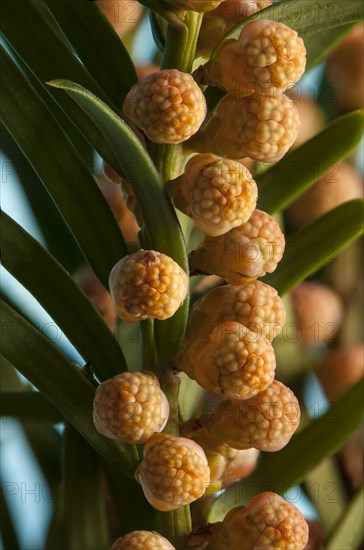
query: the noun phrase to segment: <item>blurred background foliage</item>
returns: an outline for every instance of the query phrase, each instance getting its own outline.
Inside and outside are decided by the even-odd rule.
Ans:
[[[11,86],[4,88],[4,122],[2,129],[2,209],[9,215],[2,218],[4,262],[1,291],[4,308],[2,323],[5,350],[1,368],[2,413],[1,422],[1,541],[3,548],[107,548],[114,537],[140,527],[134,511],[143,516],[143,528],[153,528],[154,513],[144,499],[140,487],[116,468],[122,463],[126,472],[137,459],[136,452],[113,443],[103,446],[86,423],[94,381],[78,369],[90,361],[98,379],[108,378],[127,364],[129,369],[139,369],[142,361],[140,328],[116,321],[112,301],[104,286],[110,266],[125,252],[137,246],[138,223],[126,206],[122,191],[103,175],[100,154],[106,147],[95,124],[88,120],[89,141],[84,138],[85,125],[75,102],[62,90],[46,88],[43,81],[58,78],[69,78],[91,90],[120,115],[121,100],[136,78],[119,38],[134,61],[139,79],[156,70],[162,58],[153,38],[163,45],[163,24],[137,1],[102,0],[98,2],[110,25],[95,4],[89,12],[86,0],[27,0],[23,2],[9,0],[3,3],[4,49],[11,60],[3,64],[6,74],[17,74],[24,93],[22,105]],[[362,543],[363,428],[357,428],[361,420],[363,360],[362,329],[363,287],[362,226],[363,164],[362,118],[363,98],[363,25],[347,15],[349,3],[317,1],[318,11],[329,3],[334,24],[320,27],[307,41],[310,69],[291,93],[301,114],[301,130],[293,149],[277,164],[269,167],[258,163],[252,166],[260,192],[259,207],[275,214],[285,228],[288,254],[274,274],[264,279],[282,292],[289,314],[284,332],[275,341],[279,379],[289,384],[299,398],[303,412],[301,431],[287,448],[273,457],[264,457],[252,477],[243,481],[238,489],[248,496],[253,483],[268,489],[278,485],[281,491],[304,512],[311,524],[310,548],[357,549]],[[185,419],[209,406],[201,389],[183,375],[180,397],[181,416]],[[49,369],[69,392],[64,404],[36,393],[28,378],[49,397],[45,373]],[[285,23],[306,18],[309,0],[286,0],[283,13]],[[210,506],[208,520],[219,521],[236,497],[234,486]],[[222,281],[215,277],[191,278],[191,302]],[[39,122],[48,108],[55,117],[46,136],[24,116],[33,106]],[[189,251],[199,243],[202,237],[185,216],[178,214]],[[37,172],[34,168],[33,152],[41,146],[44,154]],[[14,327],[23,334],[21,350],[13,334]],[[83,411],[75,406],[78,396],[84,396]],[[55,146],[69,155],[57,157]],[[107,326],[116,332],[116,342],[110,335]],[[199,507],[212,504],[209,496]],[[79,286],[91,302],[77,292]],[[204,515],[196,506],[196,518]],[[60,124],[64,131],[55,138]],[[23,153],[18,146],[24,140]]]

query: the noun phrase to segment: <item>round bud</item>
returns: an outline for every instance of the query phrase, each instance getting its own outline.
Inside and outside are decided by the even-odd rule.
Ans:
[[[330,288],[324,285],[305,281],[294,288],[291,294],[292,304],[299,332],[300,340],[301,344],[314,344],[322,342],[326,343],[332,341],[341,323],[342,317],[342,305],[338,294]]]
[[[282,258],[285,246],[285,239],[278,223],[268,214],[259,210],[255,210],[247,222],[218,237],[206,237],[199,247],[190,254],[190,267],[193,272],[218,275],[225,278],[227,282],[238,285],[246,283],[246,278],[256,278],[275,271],[278,263]]]
[[[300,146],[324,129],[325,123],[325,116],[323,111],[315,100],[308,96],[296,94],[294,90],[288,93],[288,95],[294,102],[299,114],[300,124],[297,137],[292,147],[293,148]]]
[[[154,64],[146,64],[142,65],[136,65],[136,67],[135,67],[139,81],[141,81],[152,74],[160,70],[159,66]]]
[[[297,32],[283,24],[266,20],[254,20],[243,27],[238,40],[232,39],[224,41],[219,48],[215,57],[199,70],[200,79],[203,84],[211,84],[222,88],[231,93],[248,91],[261,91],[272,94],[278,94],[295,85],[304,73],[306,62],[306,50],[302,39],[298,37]]]
[[[297,229],[312,222],[316,219],[343,203],[363,196],[363,182],[358,172],[347,163],[342,163],[331,166],[329,171],[325,174],[296,200],[290,206],[287,211],[287,217],[291,225]]]
[[[281,496],[271,492],[266,492],[255,496],[251,499],[246,507],[237,507],[231,510],[224,518],[222,529],[218,534],[221,541],[221,548],[228,550],[271,550],[275,549],[298,550],[304,550],[308,540],[308,526],[301,512],[293,505],[284,500]]]
[[[141,321],[149,318],[163,320],[169,318],[175,313],[187,296],[189,284],[189,277],[176,262],[164,254],[153,250],[141,250],[133,254],[126,256],[115,265],[110,274],[109,282],[110,290],[116,304],[117,313],[122,320],[129,322]]]
[[[186,151],[209,152],[224,157],[235,159],[247,156],[255,160],[269,163],[279,161],[289,149],[296,139],[300,123],[298,111],[294,103],[285,94],[273,95],[266,95],[259,93],[255,93],[247,97],[239,97],[228,93],[218,104],[215,112],[204,126],[185,146]]]
[[[363,452],[364,436],[364,427],[362,424],[349,438],[338,452],[338,457],[347,479],[349,483],[349,487],[353,491],[360,488],[363,484],[364,478]]]
[[[135,531],[117,539],[112,546],[110,550],[175,550],[175,547],[164,537],[154,531]]]
[[[330,402],[336,400],[343,394],[364,375],[364,344],[357,344],[336,349],[331,349],[319,364],[316,373],[327,397]],[[346,441],[338,453],[339,460],[352,489],[357,489],[363,484],[363,455],[364,427],[362,424]]]
[[[260,452],[254,448],[243,450],[237,450],[230,448],[231,450],[228,456],[228,461],[225,469],[222,475],[221,479],[225,487],[235,480],[247,477],[253,472],[257,464]]]
[[[331,402],[339,397],[361,378],[364,374],[364,348],[363,344],[354,345],[330,350],[320,363],[316,372],[327,397]]]
[[[155,72],[133,86],[126,97],[123,106],[124,115],[137,127],[143,130],[149,139],[155,143],[176,144],[189,139],[200,127],[206,115],[206,103],[203,93],[191,75],[172,69]]]
[[[225,0],[215,9],[204,15],[198,40],[197,49],[197,55],[205,57],[209,57],[212,50],[220,40],[230,29],[241,21],[253,14],[271,5],[272,0]]]
[[[225,285],[212,289],[193,305],[188,322],[184,341],[185,345],[197,338],[206,338],[218,324],[228,321],[235,321],[245,326],[255,333],[264,336],[272,341],[282,329],[285,321],[285,306],[276,289],[259,281],[254,281],[246,285],[242,286]]]
[[[319,522],[314,520],[307,520],[307,524],[309,529],[309,535],[307,544],[304,550],[319,550],[323,545],[326,538],[325,532],[323,528]]]
[[[155,508],[161,511],[170,511],[195,501],[203,495],[210,481],[210,473],[206,457],[201,447],[193,441],[182,437],[176,437],[163,434],[159,434],[151,437],[144,447],[144,457],[136,472],[136,478],[142,486],[146,499]]]
[[[363,81],[364,77],[363,73],[364,69],[362,56],[364,35],[364,25],[361,20],[349,33],[330,55],[327,60],[326,67],[326,81],[331,84],[330,94],[333,94],[332,101],[334,100],[338,108],[344,111],[349,111],[357,109],[362,109],[364,106],[364,92]]]
[[[213,236],[221,235],[233,228],[247,221],[250,217],[256,205],[258,194],[257,186],[248,169],[240,163],[232,160],[223,159],[212,154],[197,154],[187,164],[183,175],[169,183],[169,191],[175,206],[187,215],[191,216],[199,229],[208,235]]]
[[[207,391],[217,394],[221,394],[237,400],[245,400],[250,398],[263,390],[273,381],[276,364],[274,351],[269,340],[262,336],[257,335],[239,323],[233,322],[226,322],[217,326],[205,341],[195,350],[189,356],[192,363],[192,374],[188,373]]]
[[[141,372],[124,372],[104,382],[97,388],[93,404],[93,417],[96,429],[102,434],[110,438],[133,444],[143,443],[156,432],[162,431],[167,421],[169,413],[169,405],[166,397],[161,389],[157,376],[148,370]]]
[[[265,452],[274,452],[280,450],[287,444],[299,425],[300,417],[300,409],[298,401],[291,390],[283,384],[275,380],[265,389],[247,401],[239,401],[235,400],[222,402],[212,413],[203,417],[201,421],[212,438],[236,449],[248,449],[252,447]]]

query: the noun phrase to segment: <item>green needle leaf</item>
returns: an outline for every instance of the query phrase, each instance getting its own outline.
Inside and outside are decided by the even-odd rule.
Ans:
[[[256,178],[259,190],[258,208],[272,214],[283,209],[335,164],[345,158],[357,145],[362,137],[364,117],[362,111],[354,111],[335,120],[322,131],[311,139],[296,149],[290,152],[280,161]]]
[[[4,123],[48,191],[73,234],[86,258],[102,283],[108,289],[108,277],[112,268],[127,252],[123,237],[106,201],[96,183],[71,143],[46,106],[20,71],[3,49],[1,53],[2,69],[2,92],[3,106],[2,115]]]
[[[243,27],[250,22],[257,19],[263,19],[273,21],[280,22],[297,31],[300,36],[308,43],[311,36],[326,30],[356,22],[363,18],[363,10],[361,4],[358,0],[330,0],[330,2],[317,2],[317,0],[306,0],[302,2],[287,1],[277,3],[254,14],[240,22],[225,34],[215,49],[212,56],[215,54],[218,47],[223,41],[232,38],[237,39]],[[315,57],[317,54],[317,50],[309,50],[309,53]],[[307,62],[312,63],[309,57]]]
[[[221,521],[227,512],[235,506],[245,505],[252,496],[261,492],[272,491],[281,494],[301,481],[307,473],[317,466],[323,459],[332,454],[344,443],[350,434],[356,430],[362,421],[363,407],[364,377],[332,404],[328,412],[312,422],[298,434],[294,436],[285,448],[276,453],[262,453],[262,458],[253,474],[247,478],[235,483],[219,496],[211,507],[208,517],[209,522]]]
[[[264,283],[268,284],[277,289],[280,295],[284,294],[300,282],[319,269],[337,255],[339,251],[363,233],[363,199],[356,199],[347,202],[332,210],[287,239],[284,255],[275,272],[264,277]]]
[[[311,35],[305,44],[307,52],[307,58],[306,71],[322,61],[327,57],[330,52],[345,36],[353,27],[356,23],[351,23],[349,24],[331,28]]]
[[[60,443],[61,437],[50,422],[63,422],[63,417],[55,407],[39,392],[34,391],[29,382],[23,382],[18,375],[15,368],[8,362],[4,356],[0,355],[1,373],[0,385],[2,390],[0,402],[0,414],[4,417],[15,417],[21,422],[21,426],[33,453],[53,495],[58,489],[61,473],[60,462]],[[6,423],[6,418],[1,420]]]
[[[2,257],[4,266],[19,282],[25,286],[46,310],[75,346],[79,352],[91,365],[99,379],[104,380],[126,370],[126,364],[121,348],[100,315],[72,278],[54,258],[34,239],[4,212],[0,220]]]
[[[334,457],[327,457],[316,467],[306,475],[304,482],[304,488],[308,496],[314,504],[319,517],[320,523],[326,532],[330,532],[346,509],[347,503],[347,497],[346,490],[343,478],[339,470],[337,462]],[[324,490],[324,496],[321,495]]]
[[[176,216],[164,190],[159,174],[145,149],[135,134],[120,117],[115,114],[110,108],[92,93],[76,83],[59,79],[48,82],[49,86],[65,90],[84,110],[93,121],[98,124],[113,151],[118,157],[117,166],[112,166],[119,172],[125,174],[136,196],[145,224],[149,245],[157,247],[160,251],[174,255],[174,258],[182,264],[185,258],[181,247],[183,239]],[[178,240],[175,244],[173,237]]]
[[[94,450],[70,425],[66,425],[64,437],[63,499],[64,507],[64,537],[65,547],[71,550],[92,550],[105,549],[109,547],[102,487],[101,471],[97,455]]]
[[[20,546],[15,525],[10,511],[8,505],[7,497],[4,495],[3,488],[5,489],[7,486],[5,480],[0,478],[0,530],[1,534],[2,542],[4,546],[4,550],[20,550]]]
[[[138,462],[138,455],[135,447],[131,445],[124,445],[100,435],[95,428],[92,417],[95,388],[87,379],[82,370],[73,364],[36,329],[4,302],[1,300],[2,332],[1,341],[2,353],[7,360],[36,387],[40,390],[59,411],[102,456],[128,475],[132,477]]]
[[[114,156],[117,160],[114,165],[110,156],[105,159],[119,173],[124,174],[133,189],[145,223],[143,230],[143,242],[147,243],[150,248],[163,252],[172,258],[188,273],[188,265],[186,251],[183,236],[176,215],[162,183],[161,179],[151,159],[136,136],[125,123],[104,103],[90,92],[77,84],[64,80],[57,80],[49,83],[50,86],[64,89],[84,110],[103,133],[104,137],[107,141]],[[188,309],[188,299],[171,319],[155,324],[159,347],[165,357],[175,352],[183,335]]]
[[[28,64],[32,71],[40,71],[41,75],[40,80],[45,80],[46,74],[49,79],[61,74],[70,78],[77,77],[79,81],[91,88],[94,92],[107,99],[106,95],[99,84],[90,75],[69,48],[67,44],[53,28],[50,23],[51,15],[46,16],[47,9],[44,4],[43,0],[2,0],[2,13],[0,27],[6,39],[15,50],[26,54],[24,61]],[[40,55],[41,50],[45,53]]]
[[[51,16],[45,17],[46,9],[44,4],[38,0],[3,0],[1,4],[2,13],[0,19],[0,28],[5,38],[12,48],[37,79],[45,92],[58,103],[60,107],[66,111],[72,124],[78,129],[82,129],[86,136],[93,135],[94,139],[98,141],[101,151],[106,146],[97,126],[90,121],[79,107],[69,97],[54,90],[49,89],[45,84],[47,80],[60,77],[76,80],[91,90],[106,102],[112,104],[100,85],[93,79],[62,38],[54,29],[54,20],[52,28]],[[27,99],[33,92],[22,97]],[[117,110],[117,106],[112,106]],[[41,56],[40,52],[44,52]]]
[[[63,32],[74,48],[85,67],[97,82],[101,83],[103,89],[114,104],[120,108],[126,95],[130,89],[138,80],[133,62],[119,37],[96,2],[69,0],[66,3],[62,0],[46,0],[46,4]]]
[[[362,522],[364,515],[364,492],[362,486],[356,493],[349,504],[345,513],[339,521],[333,532],[327,541],[324,546],[325,550],[341,550],[345,548],[359,548],[360,543],[363,541],[363,527]]]
[[[0,415],[3,417],[12,417],[22,421],[31,422],[45,422],[54,423],[63,422],[63,417],[59,412],[41,392],[31,391],[16,391],[14,392],[1,392],[0,411]],[[2,356],[0,360],[5,360]]]
[[[148,502],[145,497],[141,486],[136,480],[124,476],[108,462],[102,461],[102,467],[105,473],[113,504],[118,518],[127,518],[127,521],[120,521],[120,525],[118,525],[118,533],[120,537],[132,531],[141,529],[152,530],[156,530],[156,514],[158,513]],[[129,498],[124,498],[126,494]]]
[[[61,436],[54,426],[49,423],[35,423],[31,421],[22,420],[22,429],[31,448],[32,452],[38,463],[40,469],[47,483],[52,494],[56,496],[59,489],[61,474],[61,462],[60,458],[61,444]],[[54,409],[56,413],[60,416],[60,413]],[[27,392],[31,394],[36,392]]]
[[[152,35],[155,43],[160,52],[164,53],[163,52],[165,48],[165,38],[163,34],[161,26],[161,22],[157,17],[156,13],[152,11],[149,11],[149,18]]]

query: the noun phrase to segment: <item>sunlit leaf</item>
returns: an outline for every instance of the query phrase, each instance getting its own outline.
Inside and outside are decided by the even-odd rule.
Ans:
[[[321,217],[287,239],[284,255],[275,272],[264,277],[264,282],[276,288],[280,294],[286,293],[297,284],[322,267],[337,255],[339,251],[363,233],[363,199],[355,199],[342,204]]]
[[[282,160],[277,163],[256,178],[259,189],[259,196],[258,207],[263,210],[272,213],[279,211],[285,207],[335,164],[345,158],[358,144],[362,138],[363,128],[363,113],[359,111],[354,111],[335,120],[322,131],[304,144],[284,156]]]
[[[345,513],[340,520],[332,533],[324,545],[325,550],[340,550],[346,548],[358,549],[360,544],[363,540],[363,527],[362,523],[364,515],[364,498],[363,487],[360,487],[354,496],[346,509]]]
[[[307,59],[306,70],[307,70],[324,60],[330,52],[344,37],[353,27],[356,23],[352,23],[331,28],[325,30],[311,35],[305,44],[307,52]]]
[[[304,487],[309,497],[314,504],[320,520],[320,523],[326,532],[330,532],[335,524],[344,512],[347,505],[347,501],[346,490],[342,476],[335,458],[330,456],[325,459],[316,467],[306,475],[304,482]]]
[[[182,420],[182,421],[186,421],[192,417],[195,412],[197,407],[201,402],[205,392],[202,387],[198,385],[195,381],[190,379],[188,376],[183,373],[180,374],[181,382],[179,394],[179,410]]]

